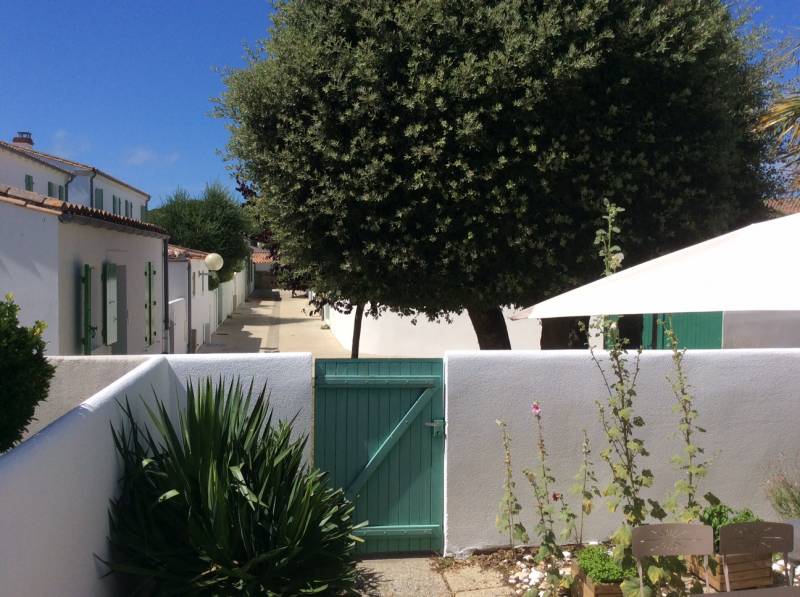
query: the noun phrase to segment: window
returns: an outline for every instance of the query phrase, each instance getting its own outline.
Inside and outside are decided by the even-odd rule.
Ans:
[[[116,195],[112,195],[112,213],[116,215],[119,215],[120,208],[119,203],[119,199]]]
[[[60,200],[64,200],[65,189],[64,185],[58,185],[58,199]]]
[[[48,191],[47,192],[47,196],[50,197],[55,197],[57,196],[57,192],[55,183],[48,181],[47,186]]]
[[[192,272],[192,296],[196,296],[196,272]]]
[[[125,216],[130,218],[131,216],[132,218],[132,205],[130,201],[126,200],[125,201]]]
[[[25,177],[25,190],[28,191],[33,191],[34,189],[34,181],[32,175],[26,174]]]
[[[142,205],[141,207],[140,205],[140,220],[143,221],[143,222],[147,220],[147,207],[146,205]]]
[[[103,204],[103,189],[94,189],[94,204],[93,206],[95,209],[102,210],[104,209]]]

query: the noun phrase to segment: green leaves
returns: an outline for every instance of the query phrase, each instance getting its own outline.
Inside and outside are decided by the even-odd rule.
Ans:
[[[157,400],[154,409],[147,408],[155,433],[138,423],[128,402],[123,406],[124,424],[112,430],[116,448],[125,465],[120,497],[111,503],[110,522],[113,551],[112,571],[133,577],[140,590],[149,594],[235,595],[268,595],[334,593],[351,589],[355,577],[353,505],[346,500],[341,490],[327,487],[323,473],[304,464],[305,436],[293,440],[291,423],[274,422],[265,389],[256,395],[234,382],[226,385],[205,380],[198,389],[188,385],[185,405],[173,420],[165,404]]]
[[[9,292],[0,303],[0,377],[3,381],[0,395],[0,453],[13,447],[22,437],[29,423],[33,420],[36,405],[47,397],[51,379],[56,369],[45,357],[45,344],[42,335],[46,326],[44,322],[37,321],[30,328],[19,324],[18,315],[20,308],[13,300],[13,296]]]
[[[518,520],[521,507],[514,492],[515,484],[513,477],[513,472],[511,450],[511,438],[505,422],[497,419],[496,423],[501,430],[504,453],[504,467],[505,471],[503,490],[503,495],[501,499],[496,517],[496,528],[500,533],[508,536],[510,546],[513,552],[516,543],[526,544],[530,540],[524,525]]]
[[[230,123],[229,160],[264,201],[263,213],[281,246],[281,261],[312,274],[312,286],[325,295],[440,316],[443,312],[511,303],[530,304],[594,278],[597,260],[590,257],[598,224],[618,236],[624,220],[624,243],[612,242],[603,251],[626,247],[625,263],[636,263],[728,229],[753,215],[765,198],[774,196],[765,136],[754,132],[755,118],[767,94],[767,76],[757,54],[750,55],[723,0],[643,3],[639,0],[522,2],[469,0],[456,4],[429,2],[308,3],[293,0],[279,3],[269,35],[244,69],[230,73],[216,112]],[[606,227],[604,200],[616,205],[617,229]]]

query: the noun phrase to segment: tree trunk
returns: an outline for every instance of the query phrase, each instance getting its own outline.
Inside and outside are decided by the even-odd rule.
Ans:
[[[467,311],[477,336],[480,350],[510,350],[511,346],[504,316],[500,307],[493,307],[489,308],[468,308]]]
[[[541,349],[545,350],[562,349],[574,349],[585,348],[588,342],[586,329],[588,329],[589,317],[583,317],[579,318],[571,317],[559,317],[542,319],[542,330],[540,344]],[[584,329],[582,332],[578,323],[582,321],[584,324]]]
[[[364,304],[358,304],[356,308],[354,326],[351,347],[351,359],[357,359],[359,355],[360,339],[364,308]]]

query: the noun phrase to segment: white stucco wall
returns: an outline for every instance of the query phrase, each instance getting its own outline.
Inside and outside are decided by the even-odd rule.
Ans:
[[[129,201],[134,208],[130,217],[136,220],[141,220],[141,207],[146,205],[147,197],[145,194],[135,191],[124,185],[122,185],[100,174],[94,178],[94,189],[103,189],[104,210],[112,212],[112,197],[115,195],[121,199],[121,204],[119,215],[125,215],[124,208],[124,201]],[[72,199],[72,194],[69,198]]]
[[[103,298],[101,275],[103,262],[109,261],[126,268],[125,275],[127,310],[127,354],[157,354],[162,352],[162,339],[164,335],[163,314],[164,302],[163,239],[70,222],[60,224],[58,249],[59,265],[59,326],[60,344],[59,355],[82,354],[80,343],[81,270],[84,264],[92,265],[92,320],[97,329],[93,342],[92,354],[112,354],[112,348],[104,345],[102,332]],[[154,315],[157,334],[155,342],[148,346],[145,340],[145,306],[146,289],[145,266],[148,261],[152,262],[156,271],[154,292],[156,300]]]
[[[59,222],[57,216],[0,202],[0,299],[10,292],[14,294],[14,300],[21,308],[19,316],[21,324],[29,326],[37,320],[43,320],[48,326],[44,333],[48,354],[57,354],[59,350],[58,246],[58,232]]]
[[[140,355],[130,355],[97,357],[79,356],[56,356],[47,358],[55,367],[55,373],[51,381],[47,398],[36,406],[34,417],[25,434],[25,438],[30,437],[95,394],[144,362],[151,357]]]
[[[255,379],[255,388],[268,381],[276,418],[286,419],[300,412],[294,426],[297,433],[310,432],[311,410],[311,354],[253,355],[193,355],[152,357],[17,447],[0,457],[0,592],[4,595],[58,595],[64,597],[114,596],[122,594],[113,577],[100,578],[107,571],[97,557],[108,559],[108,501],[117,495],[117,483],[122,471],[113,444],[110,426],[122,421],[117,402],[127,396],[139,422],[147,421],[142,401],[152,404],[154,392],[174,406],[183,398],[183,381],[209,375],[216,379],[239,375],[244,380]],[[100,368],[106,359],[93,359]]]
[[[44,195],[48,194],[48,182],[65,186],[69,178],[66,173],[34,160],[26,158],[10,150],[0,147],[0,184],[6,184],[21,189],[25,189],[25,175],[31,175],[34,181],[33,192]],[[59,198],[56,193],[54,198]]]
[[[581,461],[582,428],[588,429],[595,465],[602,487],[608,478],[607,467],[599,458],[605,442],[598,422],[595,401],[605,396],[600,375],[586,351],[516,351],[512,352],[451,352],[445,357],[447,408],[445,548],[449,554],[502,545],[505,539],[495,529],[495,517],[502,493],[504,469],[502,448],[496,419],[506,420],[512,435],[515,475],[523,522],[532,530],[535,512],[529,487],[521,471],[535,465],[535,428],[530,406],[535,399],[542,405],[549,463],[558,481],[554,489],[567,495]],[[779,453],[797,454],[800,447],[796,413],[800,402],[800,350],[768,350],[690,351],[685,358],[686,373],[697,399],[699,423],[709,431],[698,440],[713,461],[708,478],[701,485],[701,494],[709,490],[735,507],[749,507],[764,517],[774,517],[761,486]],[[675,400],[665,376],[672,370],[669,352],[651,350],[642,355],[637,412],[648,422],[640,436],[651,453],[645,464],[654,471],[655,483],[650,494],[663,499],[678,477],[668,460],[682,448],[675,435],[677,415],[671,411]],[[604,539],[618,526],[621,516],[608,513],[604,504],[598,504],[593,515],[587,520],[585,538]]]
[[[754,312],[725,312],[723,319],[723,348],[791,348],[800,347],[800,312],[796,311],[774,312],[752,311]]]
[[[454,315],[450,324],[444,321],[432,322],[423,316],[418,318],[415,326],[408,317],[403,317],[387,311],[377,319],[370,316],[363,317],[359,350],[364,354],[386,357],[442,357],[447,350],[478,350],[478,341],[468,314]],[[541,329],[539,321],[530,319],[521,321],[506,321],[512,348],[516,350],[538,349],[540,345]],[[346,350],[350,351],[355,317],[354,311],[349,314],[341,314],[329,308],[325,319],[335,337]],[[508,319],[516,310],[504,308],[504,314]]]

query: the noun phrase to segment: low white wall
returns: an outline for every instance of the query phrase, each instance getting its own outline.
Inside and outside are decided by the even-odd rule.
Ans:
[[[286,354],[153,356],[23,443],[0,457],[0,590],[3,595],[57,595],[65,597],[111,596],[121,594],[113,577],[100,578],[107,571],[95,556],[108,559],[108,501],[117,495],[117,486],[122,470],[114,449],[110,426],[122,421],[117,401],[128,397],[138,421],[147,421],[142,402],[152,403],[154,393],[175,407],[183,397],[183,384],[188,378],[197,381],[207,376],[226,379],[239,375],[244,381],[254,377],[256,388],[268,382],[275,414],[278,419],[287,419],[300,412],[294,426],[297,433],[309,432],[312,419],[311,354]]]
[[[129,356],[99,356],[95,357],[77,356],[58,356],[48,358],[49,362],[56,367],[54,376],[51,381],[47,399],[38,404],[34,415],[35,419],[30,425],[25,435],[26,438],[36,433],[130,371],[145,362],[149,357],[145,355],[133,355]]]
[[[403,317],[387,311],[377,319],[366,315],[362,322],[360,345],[360,353],[377,356],[418,358],[425,357],[442,357],[447,350],[478,350],[478,342],[473,326],[466,312],[453,316],[450,324],[444,321],[432,322],[421,316],[414,325],[410,317]],[[512,348],[516,350],[539,349],[542,330],[538,319],[527,319],[520,321],[506,321]],[[355,317],[354,311],[349,314],[339,313],[332,309],[326,309],[326,321],[335,337],[346,350],[350,351]],[[508,319],[516,310],[504,309],[504,314]]]
[[[0,575],[3,595],[63,595],[67,597],[85,597],[120,594],[113,578],[100,578],[105,568],[95,557],[108,559],[108,501],[116,495],[121,469],[114,448],[109,425],[121,422],[116,399],[127,395],[141,417],[141,402],[135,399],[140,395],[149,400],[154,390],[163,396],[167,386],[168,365],[164,357],[154,357],[109,386],[75,409],[0,458]]]
[[[495,529],[495,518],[502,493],[504,470],[500,432],[494,420],[505,419],[512,434],[515,478],[524,523],[533,531],[535,512],[530,488],[521,471],[536,465],[536,431],[530,408],[534,400],[541,402],[550,465],[558,481],[554,489],[567,495],[581,461],[582,428],[588,431],[601,488],[608,479],[607,467],[599,457],[605,441],[598,421],[595,401],[606,396],[600,374],[586,351],[523,351],[515,352],[453,352],[446,355],[447,408],[445,550],[451,554],[503,545],[505,539]],[[698,440],[713,461],[708,478],[701,485],[701,493],[711,491],[735,507],[749,507],[764,517],[775,518],[761,486],[779,453],[794,455],[800,450],[797,409],[800,404],[800,350],[770,350],[688,351],[685,361],[686,374],[698,401],[699,424],[708,430]],[[676,436],[677,416],[672,410],[675,399],[665,378],[673,370],[669,352],[649,350],[642,355],[638,391],[637,411],[648,423],[640,435],[651,455],[642,462],[655,473],[655,483],[649,495],[663,499],[679,476],[668,460],[682,449]],[[608,513],[604,504],[598,504],[586,523],[585,538],[604,539],[620,523],[621,515]]]

